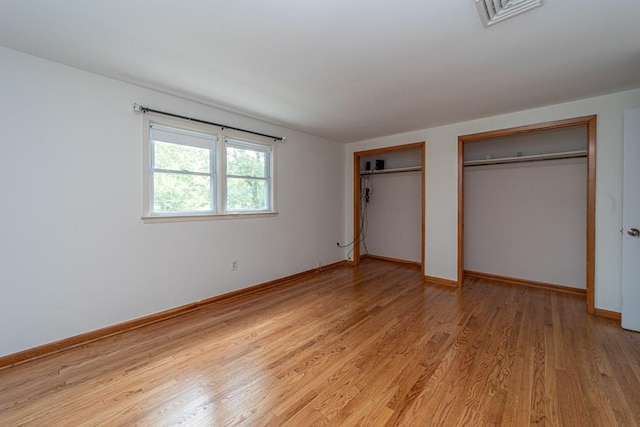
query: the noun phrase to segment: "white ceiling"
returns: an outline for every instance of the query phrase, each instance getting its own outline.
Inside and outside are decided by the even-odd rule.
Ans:
[[[640,0],[547,0],[543,6],[487,29],[482,28],[473,0],[315,0],[120,0],[98,1],[76,0],[0,0],[0,45],[107,76],[167,92],[338,141],[349,142],[552,104],[640,86]]]

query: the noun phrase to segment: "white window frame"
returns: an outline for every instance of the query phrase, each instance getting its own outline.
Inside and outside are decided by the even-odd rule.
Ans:
[[[275,180],[276,152],[277,144],[271,139],[252,135],[248,138],[246,133],[185,120],[169,118],[157,114],[145,113],[143,123],[143,221],[149,222],[195,221],[221,219],[262,217],[277,216]],[[211,169],[213,211],[159,212],[153,212],[153,155],[151,137],[151,124],[181,129],[187,131],[207,134],[216,138],[212,154],[213,161]],[[268,196],[268,209],[256,211],[243,210],[239,211],[226,211],[226,149],[228,140],[239,145],[244,143],[246,147],[264,147],[264,151],[269,153],[269,161],[267,166]]]

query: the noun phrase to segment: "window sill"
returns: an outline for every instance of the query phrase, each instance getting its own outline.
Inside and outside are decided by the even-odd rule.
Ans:
[[[257,212],[253,213],[239,213],[217,214],[191,215],[169,215],[147,216],[143,216],[142,219],[145,224],[150,223],[182,222],[197,221],[223,220],[273,217],[277,216],[279,212]]]

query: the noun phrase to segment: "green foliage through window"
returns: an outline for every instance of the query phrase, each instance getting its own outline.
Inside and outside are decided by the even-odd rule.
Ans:
[[[248,149],[238,148],[231,146],[227,146],[226,150],[227,156],[227,175],[235,176],[266,177],[266,153]]]
[[[208,211],[212,210],[211,201],[211,176],[206,176],[177,174],[173,173],[154,172],[154,212],[178,212],[201,211]]]
[[[245,178],[235,178],[229,177],[227,180],[227,210],[232,211],[265,210],[268,208],[267,199],[267,192],[266,190],[267,184],[266,180],[261,180]]]
[[[202,148],[158,141],[154,142],[154,165],[156,169],[160,169],[180,171],[186,171],[208,173],[210,172],[210,150]]]

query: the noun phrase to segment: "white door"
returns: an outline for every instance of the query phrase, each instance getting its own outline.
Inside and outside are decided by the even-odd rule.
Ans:
[[[622,328],[640,331],[640,108],[625,111],[624,120],[623,204],[623,231],[622,280]]]

